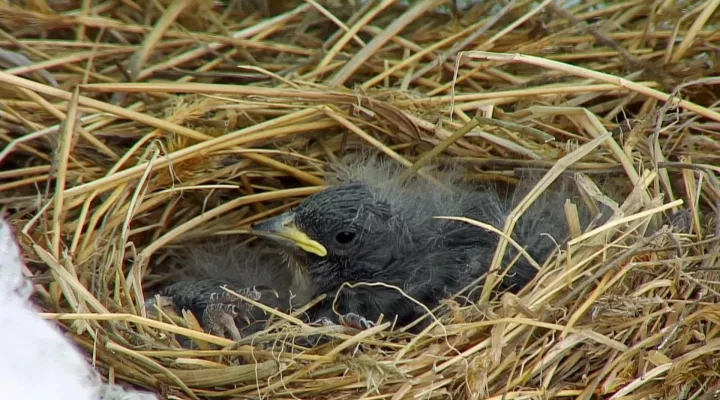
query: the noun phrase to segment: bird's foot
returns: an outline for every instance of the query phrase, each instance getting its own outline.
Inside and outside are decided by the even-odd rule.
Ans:
[[[327,327],[343,328],[349,328],[359,330],[364,330],[375,326],[375,323],[355,313],[346,313],[348,314],[341,315],[335,320],[334,318],[322,317],[310,323],[312,325]],[[333,341],[332,335],[328,336],[321,334],[312,335],[296,338],[296,344],[310,348]]]
[[[237,341],[243,338],[235,321],[239,316],[250,324],[250,311],[253,306],[240,298],[226,291],[211,293],[209,304],[203,311],[202,325],[208,333]],[[262,297],[261,293],[256,287],[253,287],[241,290],[236,292],[255,301],[259,301]]]
[[[374,322],[365,318],[358,314],[354,313],[347,313],[340,316],[340,321],[342,325],[359,330],[363,330],[371,328],[375,326]]]
[[[339,325],[359,330],[363,330],[368,329],[375,326],[375,323],[363,317],[358,314],[350,312],[339,316],[339,324],[327,317],[323,317],[315,321],[313,324],[324,326],[335,326]]]
[[[375,326],[374,322],[365,318],[358,314],[350,312],[339,316],[339,321],[339,325],[359,330],[363,330],[368,329]],[[324,326],[334,326],[338,325],[338,323],[326,317],[322,317],[314,322],[313,324]]]
[[[240,314],[236,310],[236,306],[229,304],[210,304],[205,309],[203,313],[202,324],[207,333],[217,336],[224,337],[236,341],[240,340],[242,336],[235,322],[235,318]]]

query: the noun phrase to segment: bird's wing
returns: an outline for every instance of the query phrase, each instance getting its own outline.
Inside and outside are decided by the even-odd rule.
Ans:
[[[263,311],[250,305],[224,290],[223,287],[250,297],[257,295],[256,300],[270,307],[286,312],[308,302],[312,297],[311,286],[287,267],[287,262],[279,252],[260,244],[256,246],[247,246],[237,239],[228,238],[211,240],[186,246],[179,253],[176,258],[181,277],[178,281],[162,289],[159,294],[170,301],[175,311],[190,310],[204,325],[208,310],[228,310],[229,315],[236,315],[236,322],[242,331],[248,326],[262,324],[268,317]],[[154,299],[150,299],[148,306],[154,305]]]
[[[297,294],[307,295],[308,287],[304,277],[297,275],[295,269],[289,268],[286,254],[275,247],[270,243],[263,241],[257,241],[251,245],[244,244],[239,238],[227,237],[205,242],[200,244],[188,246],[182,257],[184,280],[193,280],[212,279],[226,282],[236,287],[266,286],[281,292],[291,291]]]

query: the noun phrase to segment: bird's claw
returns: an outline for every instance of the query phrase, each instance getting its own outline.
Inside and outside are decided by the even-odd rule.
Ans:
[[[215,292],[210,295],[209,303],[203,312],[202,324],[204,328],[208,333],[237,341],[243,338],[236,323],[236,318],[241,317],[249,324],[251,323],[250,318],[250,311],[253,306],[247,303],[240,298],[229,292],[223,290],[220,292]],[[262,298],[261,292],[255,287],[235,291],[238,293],[253,300],[258,301]]]
[[[358,314],[350,312],[343,315],[340,315],[339,319],[339,325],[359,330],[363,330],[368,329],[375,326],[374,322],[363,317]],[[313,324],[323,326],[337,326],[338,323],[326,317],[323,317],[313,322]]]
[[[239,314],[234,304],[223,304],[217,303],[215,304],[209,304],[205,309],[203,313],[202,324],[205,330],[209,333],[217,336],[224,337],[237,341],[243,338],[235,322],[235,319]]]
[[[340,316],[340,321],[342,325],[360,330],[363,330],[371,328],[375,326],[375,323],[355,313],[348,313]]]
[[[321,318],[316,321],[312,323],[316,325],[327,326],[331,326],[336,325],[332,320],[326,317],[323,317]]]

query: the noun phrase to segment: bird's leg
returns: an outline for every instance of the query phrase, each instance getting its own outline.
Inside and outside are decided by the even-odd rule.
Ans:
[[[203,311],[202,325],[209,333],[223,337],[227,337],[233,340],[240,340],[242,337],[235,321],[239,315],[250,324],[250,311],[253,306],[245,302],[240,298],[226,291],[211,293],[209,304]],[[255,287],[236,291],[240,294],[256,301],[260,300],[262,296],[260,291]]]

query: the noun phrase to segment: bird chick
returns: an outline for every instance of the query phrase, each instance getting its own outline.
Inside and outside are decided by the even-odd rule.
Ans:
[[[221,239],[216,241],[185,247],[178,261],[181,265],[182,279],[162,289],[158,294],[176,311],[189,310],[197,317],[205,330],[209,333],[237,340],[262,328],[269,317],[265,312],[223,289],[224,287],[263,304],[287,313],[292,309],[310,301],[309,282],[286,265],[286,258],[276,250],[269,248],[264,242],[254,246],[244,245],[234,239]],[[146,309],[152,311],[157,304],[155,298],[146,301]]]
[[[425,306],[431,308],[489,272],[499,238],[497,234],[464,222],[435,218],[439,216],[467,217],[502,229],[508,215],[524,195],[504,197],[491,187],[482,188],[461,179],[454,173],[438,176],[445,189],[439,188],[436,183],[418,177],[402,178],[403,169],[381,161],[374,160],[354,164],[340,170],[336,181],[326,190],[309,196],[293,210],[253,226],[254,231],[284,236],[292,246],[285,248],[294,265],[312,281],[313,297],[324,293],[328,296],[311,311],[311,319],[346,323],[361,328],[369,326],[383,314],[401,326],[409,324],[425,313]],[[515,227],[513,237],[540,264],[569,234],[562,207],[568,193],[553,193],[540,198],[524,215]],[[496,289],[517,291],[533,279],[537,271],[526,258],[520,256]],[[519,254],[517,250],[509,247],[503,260],[503,269]]]

